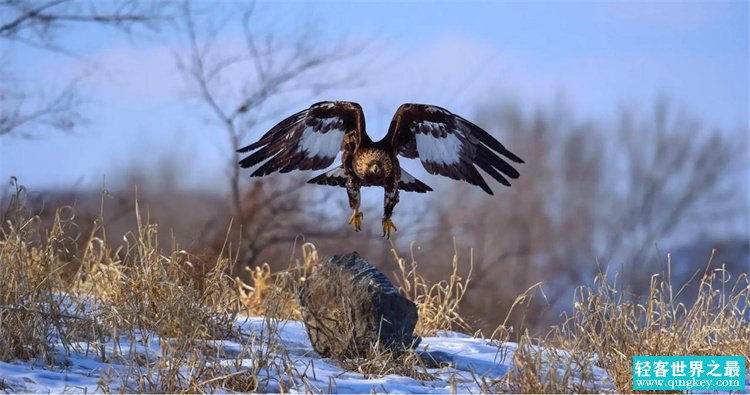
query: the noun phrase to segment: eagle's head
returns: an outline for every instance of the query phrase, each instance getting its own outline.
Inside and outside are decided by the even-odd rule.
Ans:
[[[382,172],[383,170],[383,166],[381,161],[377,160],[372,160],[374,161],[369,162],[367,166],[367,173],[375,176],[379,176]]]

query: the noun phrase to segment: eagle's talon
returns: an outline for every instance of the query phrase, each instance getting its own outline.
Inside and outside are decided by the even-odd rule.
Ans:
[[[391,232],[391,228],[393,231],[397,231],[397,229],[394,223],[389,219],[384,219],[382,223],[383,225],[383,237],[387,237],[387,239],[390,239]]]
[[[363,212],[359,211],[360,210],[355,210],[355,211],[350,218],[348,222],[348,223],[353,225],[355,229],[355,232],[359,232],[361,230],[363,221]]]

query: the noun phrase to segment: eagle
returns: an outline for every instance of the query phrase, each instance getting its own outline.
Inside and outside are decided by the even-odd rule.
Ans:
[[[479,187],[489,195],[494,193],[480,174],[477,167],[505,186],[510,186],[508,179],[518,179],[519,173],[507,160],[517,163],[525,163],[484,130],[466,119],[438,106],[408,103],[399,107],[384,138],[376,142],[366,134],[364,114],[360,104],[344,101],[323,101],[315,104],[286,118],[273,127],[256,142],[242,148],[237,152],[250,154],[238,162],[243,169],[262,164],[250,175],[254,177],[264,176],[276,172],[285,173],[295,170],[320,170],[332,165],[339,152],[343,152],[341,165],[311,179],[307,183],[345,187],[353,214],[348,220],[356,232],[361,230],[364,215],[360,210],[360,187],[379,186],[384,188],[384,214],[382,218],[383,236],[390,239],[392,230],[398,230],[391,219],[395,207],[399,201],[399,190],[410,192],[425,193],[434,190],[401,168],[398,157],[418,158],[428,173],[463,181]]]

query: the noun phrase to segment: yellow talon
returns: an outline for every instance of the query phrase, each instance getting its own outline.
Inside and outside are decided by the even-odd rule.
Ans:
[[[355,211],[348,221],[349,224],[353,224],[355,229],[355,232],[359,232],[361,229],[363,221],[363,212],[362,212],[357,209],[355,209]]]
[[[384,219],[382,223],[383,227],[383,237],[387,237],[389,240],[391,233],[391,228],[393,231],[397,231],[397,229],[394,223],[389,219]]]

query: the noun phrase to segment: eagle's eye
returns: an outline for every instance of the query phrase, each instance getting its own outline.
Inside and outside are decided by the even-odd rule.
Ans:
[[[381,167],[379,162],[375,161],[376,162],[371,162],[369,165],[369,170],[371,173],[378,174],[380,173]]]

